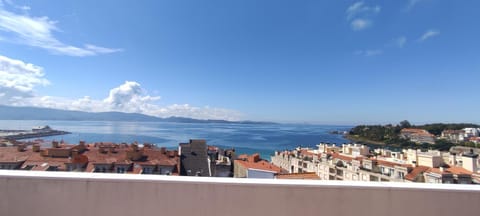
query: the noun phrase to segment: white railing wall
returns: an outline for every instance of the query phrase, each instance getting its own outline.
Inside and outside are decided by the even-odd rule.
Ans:
[[[286,215],[291,216],[314,215],[337,216],[426,216],[460,215],[471,216],[480,215],[480,186],[472,185],[445,185],[369,182],[316,181],[310,180],[272,180],[163,176],[117,174],[15,171],[0,170],[0,216],[7,216],[95,216],[181,215],[204,216],[221,215],[225,216],[236,215],[272,215],[277,216]]]

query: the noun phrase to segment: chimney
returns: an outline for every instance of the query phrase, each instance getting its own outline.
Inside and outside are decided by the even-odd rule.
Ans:
[[[71,155],[72,159],[73,159],[78,156],[78,150],[77,149],[73,149],[71,154],[73,155]]]
[[[17,145],[17,149],[20,153],[21,152],[25,151],[25,145],[23,144],[19,144]]]
[[[40,152],[40,145],[38,144],[33,144],[32,149],[33,152]]]
[[[60,146],[58,141],[52,141],[52,147],[55,148],[59,148]]]
[[[161,147],[160,151],[162,154],[166,154],[166,148],[165,147]]]
[[[117,146],[114,146],[110,147],[110,152],[113,153],[118,153]]]
[[[138,144],[136,143],[134,143],[130,146],[132,146],[133,151],[138,151],[139,149]]]
[[[99,152],[103,154],[109,153],[108,152],[108,148],[103,146],[100,146],[99,148]]]
[[[256,153],[251,156],[249,156],[247,160],[250,162],[256,162],[260,161],[260,155],[257,153]]]

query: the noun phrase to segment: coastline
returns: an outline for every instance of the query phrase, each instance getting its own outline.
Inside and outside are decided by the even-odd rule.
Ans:
[[[356,143],[369,145],[380,146],[385,146],[387,145],[383,142],[370,140],[365,138],[360,137],[353,135],[348,134],[344,135],[344,138],[354,142]]]

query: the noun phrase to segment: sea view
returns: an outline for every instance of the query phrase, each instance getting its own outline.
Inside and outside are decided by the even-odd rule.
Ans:
[[[46,137],[41,138],[45,140],[62,140],[68,143],[76,144],[81,140],[88,142],[114,142],[118,143],[125,142],[130,143],[136,141],[140,143],[146,142],[155,144],[159,147],[176,148],[180,142],[188,142],[189,139],[205,139],[209,145],[213,145],[224,148],[235,148],[238,153],[244,154],[260,153],[261,156],[266,159],[277,150],[293,149],[299,146],[306,147],[314,147],[321,142],[325,142],[341,144],[348,142],[342,135],[334,134],[330,134],[329,131],[348,130],[352,127],[350,126],[308,125],[309,124],[235,124],[213,123],[175,123],[153,122],[118,122],[96,121],[38,121],[16,120],[0,120],[0,128],[3,129],[27,130],[37,126],[41,126],[48,125],[54,129],[67,131],[72,133],[66,135]]]

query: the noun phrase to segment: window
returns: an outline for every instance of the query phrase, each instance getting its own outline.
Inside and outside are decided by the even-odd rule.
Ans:
[[[125,167],[117,167],[117,173],[125,173],[126,171]]]
[[[398,172],[398,176],[400,179],[404,179],[404,177],[405,173],[401,172]]]
[[[142,174],[152,174],[152,168],[150,167],[143,167]]]

